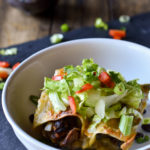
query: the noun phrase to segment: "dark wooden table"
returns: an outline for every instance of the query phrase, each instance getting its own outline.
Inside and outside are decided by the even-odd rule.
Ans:
[[[103,18],[104,21],[108,21],[112,19],[117,19],[121,15],[127,15],[131,16],[133,15],[150,11],[150,0],[58,0],[57,5],[52,4],[46,15],[33,16],[11,6],[7,4],[5,0],[0,0],[0,47],[6,47],[15,44],[23,43],[24,42],[37,39],[53,33],[60,32],[60,25],[67,22],[72,29],[76,29],[82,26],[92,26],[96,18],[99,17]]]

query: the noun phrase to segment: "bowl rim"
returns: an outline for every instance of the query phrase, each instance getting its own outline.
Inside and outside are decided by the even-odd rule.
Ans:
[[[2,92],[2,106],[4,114],[7,120],[10,124],[13,129],[14,130],[18,132],[22,137],[28,141],[37,145],[37,147],[42,148],[48,149],[53,148],[57,150],[59,148],[56,148],[50,145],[48,145],[40,141],[33,137],[22,129],[14,120],[10,113],[9,112],[6,102],[7,96],[8,86],[11,81],[12,81],[16,74],[20,71],[22,67],[26,67],[26,64],[30,61],[35,57],[40,55],[43,53],[47,52],[48,51],[52,51],[56,49],[54,48],[58,48],[62,46],[78,43],[90,42],[99,41],[103,42],[102,41],[106,42],[106,41],[111,43],[111,42],[115,43],[113,42],[119,43],[117,42],[130,46],[134,46],[139,47],[139,50],[150,54],[150,48],[147,47],[133,42],[121,40],[117,40],[106,38],[86,38],[82,39],[78,39],[65,42],[50,46],[43,49],[33,54],[28,57],[23,61],[21,63],[10,75],[7,79]],[[141,148],[146,148],[150,147],[150,144],[143,147]]]

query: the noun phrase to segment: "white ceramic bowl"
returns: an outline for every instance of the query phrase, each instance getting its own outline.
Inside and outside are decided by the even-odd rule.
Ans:
[[[4,112],[16,135],[19,139],[25,146],[28,150],[51,150],[56,149],[37,140],[37,135],[32,129],[32,125],[29,120],[29,115],[33,113],[36,107],[29,101],[29,95],[39,95],[41,91],[40,90],[43,86],[43,80],[45,76],[52,76],[56,68],[60,68],[66,65],[72,64],[75,65],[81,64],[82,58],[93,58],[96,63],[103,67],[121,72],[125,76],[127,80],[138,78],[140,83],[150,83],[150,50],[143,46],[129,42],[119,40],[107,39],[83,39],[81,40],[76,40],[55,45],[56,46],[49,47],[33,55],[24,61],[16,71],[11,74],[8,79],[3,90],[2,97],[2,103]],[[150,142],[140,145],[134,144],[133,150],[145,145],[149,146]]]

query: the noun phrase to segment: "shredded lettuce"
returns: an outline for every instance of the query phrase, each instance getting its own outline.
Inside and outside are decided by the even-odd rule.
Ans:
[[[63,83],[61,84],[64,84],[66,86],[68,95],[69,97],[71,94],[71,92],[68,84],[66,80],[64,79],[60,81]]]
[[[96,103],[95,110],[96,114],[102,119],[104,118],[105,114],[105,101],[104,100],[100,100]]]
[[[121,110],[122,106],[123,105],[119,102],[120,103],[115,104],[110,107],[109,106],[109,110],[112,110],[117,111]]]
[[[128,82],[123,81],[123,78],[122,81],[120,80],[120,82],[121,83],[116,84],[115,89],[114,87],[114,92],[119,95],[121,95],[121,94],[125,92],[123,91],[128,91],[124,97],[122,97],[121,103],[122,102],[127,105],[136,109],[138,108],[140,103],[141,103],[141,99],[143,98],[143,94],[140,86],[137,82],[137,80],[133,80]],[[120,79],[121,79],[123,77],[120,77]],[[118,82],[119,80],[115,80]],[[120,76],[120,74],[118,75]]]
[[[142,120],[143,118],[142,114],[140,112],[133,108],[127,108],[125,105],[122,109],[121,106],[121,104],[120,103],[117,104],[111,107],[106,110],[106,115],[105,116],[107,120],[114,118],[119,118],[123,115],[133,115],[134,117]],[[120,104],[120,106],[118,105]]]
[[[133,108],[128,108],[126,114],[131,115],[133,115],[138,118],[142,120],[143,118],[142,114],[140,112]]]
[[[49,78],[45,78],[44,83],[44,89],[48,91],[49,92],[57,92],[64,93],[68,93],[69,96],[70,94],[70,90],[68,85],[65,79],[59,80],[61,81],[56,81]]]
[[[56,81],[49,78],[45,78],[44,85],[43,89],[47,91],[52,102],[55,111],[57,112],[66,110],[69,105],[68,96],[73,96],[76,101],[77,112],[81,115],[86,119],[91,120],[90,125],[88,129],[89,132],[93,132],[98,124],[101,120],[106,121],[113,118],[120,118],[124,115],[131,116],[142,119],[142,114],[136,109],[140,107],[139,106],[143,97],[143,94],[140,85],[136,82],[139,80],[126,81],[122,75],[118,72],[113,71],[109,71],[104,68],[98,66],[98,64],[94,63],[93,59],[83,59],[82,64],[75,67],[71,65],[66,66],[63,68],[65,73],[62,80]],[[99,76],[102,71],[106,71],[115,85],[113,88],[111,88],[104,84],[99,80]],[[76,93],[82,88],[83,85],[87,84],[87,83],[92,85],[93,87],[92,89],[86,90],[80,93]]]
[[[107,108],[119,102],[119,100],[120,102],[122,98],[126,96],[127,92],[126,90],[122,95],[119,95],[115,94],[108,96],[104,96],[100,98],[104,99],[106,105],[106,109]]]
[[[66,66],[64,67],[64,71],[68,73],[66,74],[69,74],[73,72],[76,72],[77,71],[75,67],[71,65]]]
[[[82,78],[80,76],[79,78],[75,78],[73,79],[73,83],[74,85],[73,90],[76,91],[80,90],[83,85],[85,84]]]
[[[100,86],[100,81],[98,80],[94,80],[96,81],[92,81],[91,84],[94,88],[99,88]]]
[[[119,83],[125,81],[124,77],[118,72],[112,71],[108,71],[109,75],[110,75],[112,80],[116,83]]]
[[[143,99],[143,94],[141,88],[139,87],[134,86],[130,86],[128,89],[128,92],[126,96],[122,98],[124,99],[120,100],[125,104],[127,104],[127,105],[136,109],[138,108],[141,102],[142,97]]]
[[[86,82],[91,82],[96,80],[97,82],[97,78],[98,79],[96,75],[94,77],[93,73],[94,75],[94,71],[90,72],[84,72],[83,77]],[[99,80],[99,82],[100,82],[100,81]]]
[[[49,92],[49,97],[52,104],[54,108],[54,110],[57,114],[58,113],[61,111],[65,111],[66,109],[66,107],[59,97],[57,92]]]
[[[118,117],[119,117],[126,114],[127,112],[127,107],[123,107],[119,113],[118,112]]]
[[[72,72],[66,76],[66,79],[69,80],[73,80],[74,78],[78,78],[82,77],[80,73],[78,72]]]
[[[85,100],[85,105],[91,107],[95,107],[97,102],[99,101],[100,97],[100,92],[97,90],[93,90],[95,89],[88,91],[88,96],[86,102]]]
[[[98,76],[101,72],[106,71],[105,68],[101,67],[97,67],[97,70]]]
[[[96,127],[101,121],[101,119],[98,115],[94,115],[94,116],[91,123],[88,128],[88,132],[91,133],[92,133],[96,131]]]
[[[106,121],[108,121],[110,119],[116,118],[120,118],[120,117],[117,111],[112,110],[108,110],[107,112],[106,110],[105,117]]]
[[[114,89],[112,88],[100,88],[98,89],[100,92],[101,97],[102,96],[107,96],[115,94],[114,93]]]
[[[83,106],[79,111],[80,114],[86,119],[87,118],[91,118],[95,113],[93,108],[89,107],[85,107]]]
[[[92,107],[92,106],[95,107],[95,111],[98,116],[102,118],[100,119],[103,119],[105,115],[105,107],[106,109],[115,104],[119,102],[122,98],[123,97],[126,95],[127,91],[125,92],[123,92],[125,93],[121,95],[113,94],[115,95],[105,96],[99,96],[101,95],[97,92],[95,91],[91,91],[88,93],[88,97],[86,101],[85,102],[86,105]]]
[[[65,105],[65,106],[69,106],[68,94],[66,93],[62,93],[60,96],[62,100]]]
[[[83,59],[82,64],[83,70],[84,72],[88,72],[97,71],[98,65],[99,64],[95,64],[92,58],[88,59]]]
[[[87,99],[89,97],[87,92],[83,92],[76,95],[80,98],[80,100],[85,102]]]
[[[119,114],[121,110],[122,106],[122,104],[120,103],[116,103],[118,104],[115,104],[112,106],[106,109],[106,112],[105,119],[109,120],[110,119],[114,118],[118,118],[121,116]]]

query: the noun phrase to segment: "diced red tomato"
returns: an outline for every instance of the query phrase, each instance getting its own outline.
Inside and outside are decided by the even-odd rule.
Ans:
[[[101,82],[105,85],[111,88],[113,88],[115,84],[111,79],[111,78],[107,72],[104,71],[100,73],[99,77],[98,77]]]
[[[10,66],[10,64],[8,62],[4,61],[0,61],[0,67],[6,68]]]
[[[103,71],[103,72],[100,73],[99,77],[98,77],[101,82],[105,84],[110,82],[111,79],[108,73]]]
[[[110,29],[109,31],[109,35],[113,37],[118,37],[122,38],[126,37],[126,31],[122,30],[114,29]]]
[[[14,64],[12,68],[13,70],[17,68],[20,64],[20,62],[16,62],[18,63]]]
[[[56,70],[57,74],[55,75],[58,75],[63,76],[68,74],[65,72],[64,73],[64,68],[60,68],[62,69],[58,69]]]
[[[83,85],[81,89],[82,90],[76,91],[76,94],[78,94],[91,89],[92,88],[94,87],[90,84],[88,83],[84,85]]]
[[[8,77],[8,73],[5,71],[0,71],[0,78],[5,79]]]
[[[115,84],[113,81],[111,81],[107,84],[106,85],[110,88],[114,88]]]
[[[121,37],[117,36],[114,36],[113,39],[119,39],[120,41]]]
[[[70,107],[74,115],[76,112],[76,107],[75,98],[72,96],[68,96]]]
[[[52,79],[52,80],[56,80],[56,81],[64,79],[63,78],[63,76],[59,75],[55,75],[57,76],[53,76]]]

